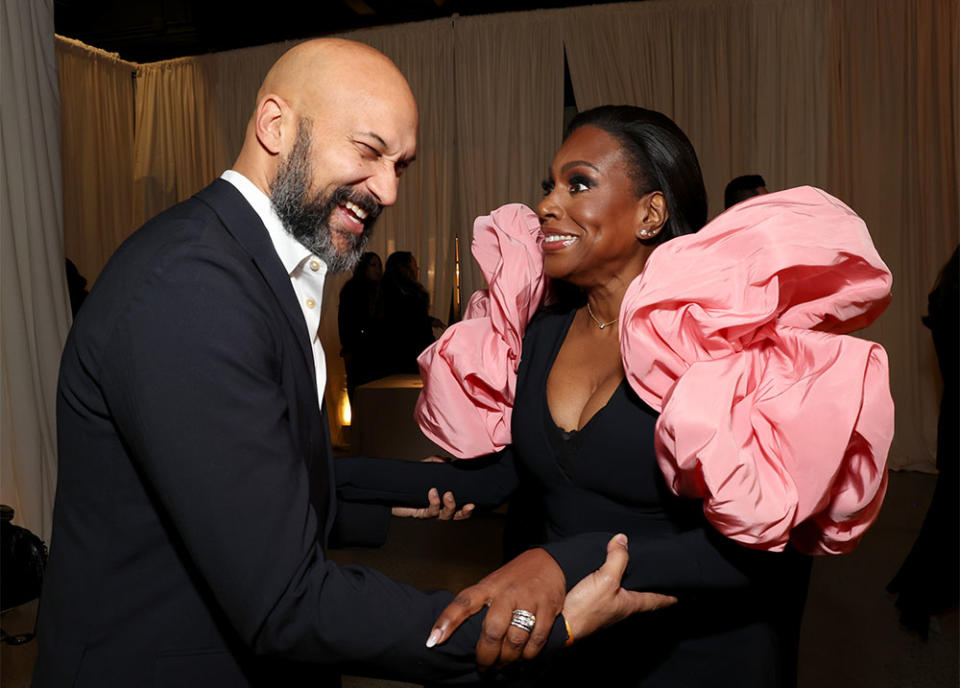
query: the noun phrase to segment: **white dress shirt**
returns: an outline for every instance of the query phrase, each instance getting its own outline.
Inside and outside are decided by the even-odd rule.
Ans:
[[[276,252],[289,276],[303,314],[311,341],[314,360],[319,404],[323,402],[326,379],[325,358],[319,336],[319,329],[323,291],[327,267],[323,260],[313,254],[291,235],[284,227],[269,198],[247,178],[234,170],[227,170],[220,177],[235,186],[250,204],[265,225]]]

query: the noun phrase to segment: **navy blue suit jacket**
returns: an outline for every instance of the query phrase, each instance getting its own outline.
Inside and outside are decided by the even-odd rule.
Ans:
[[[50,559],[41,605],[35,686],[238,685],[337,685],[337,671],[346,663],[413,680],[472,676],[479,618],[473,618],[448,644],[429,650],[423,646],[433,620],[452,598],[448,592],[424,593],[363,567],[339,567],[328,560],[324,551],[338,515],[327,425],[318,399],[309,336],[292,285],[259,218],[235,187],[220,179],[190,199],[155,217],[126,241],[104,269],[72,328],[63,354],[57,402],[60,464]],[[349,526],[363,521],[353,516],[339,520]]]

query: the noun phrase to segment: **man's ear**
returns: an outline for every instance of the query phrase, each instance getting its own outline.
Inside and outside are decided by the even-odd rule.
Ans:
[[[256,136],[261,145],[272,155],[277,155],[285,149],[285,137],[289,134],[289,130],[292,126],[291,110],[282,98],[276,95],[268,94],[261,99],[257,106],[254,123]]]
[[[653,191],[639,200],[637,211],[637,224],[636,237],[641,240],[648,240],[653,238],[659,233],[669,217],[665,197],[661,191]]]

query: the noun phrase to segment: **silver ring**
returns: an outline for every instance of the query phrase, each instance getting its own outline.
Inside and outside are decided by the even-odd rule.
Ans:
[[[536,618],[534,614],[526,610],[520,609],[515,609],[512,614],[512,618],[510,625],[520,628],[528,633],[532,632],[535,625]]]

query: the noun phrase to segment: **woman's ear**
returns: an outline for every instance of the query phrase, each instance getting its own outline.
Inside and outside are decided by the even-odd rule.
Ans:
[[[284,150],[284,139],[290,127],[291,120],[289,116],[291,111],[283,99],[273,94],[268,94],[261,99],[256,110],[254,123],[256,136],[261,145],[272,155],[276,155]]]
[[[661,191],[655,191],[648,194],[641,199],[638,208],[636,237],[641,240],[648,240],[654,238],[659,233],[669,217],[665,197]]]

